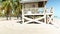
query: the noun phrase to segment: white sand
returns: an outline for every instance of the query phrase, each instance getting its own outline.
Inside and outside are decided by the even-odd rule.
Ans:
[[[17,23],[16,24],[17,20],[10,20],[6,21],[8,20],[2,21],[0,21],[0,34],[60,34],[60,29],[58,28],[57,27],[60,27],[55,25],[56,23],[59,24],[56,22],[57,20],[58,22],[58,18],[56,21],[54,20],[55,24],[54,25],[46,24],[23,24]],[[60,21],[59,21],[59,22],[60,22]],[[55,26],[56,26],[56,27],[55,27]]]

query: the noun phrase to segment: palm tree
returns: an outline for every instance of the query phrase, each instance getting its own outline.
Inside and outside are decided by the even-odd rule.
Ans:
[[[2,10],[6,11],[5,12],[5,14],[7,18],[7,21],[9,16],[11,20],[11,16],[13,10],[15,14],[14,15],[16,14],[17,18],[18,20],[18,18],[21,14],[21,5],[19,1],[21,0],[6,0],[2,1]]]
[[[22,7],[19,1],[21,0],[16,0],[14,6],[15,13],[17,17],[17,20],[20,16],[21,18],[21,7]]]
[[[11,15],[13,3],[12,4],[12,0],[6,0],[2,2],[2,10],[5,10],[5,14],[7,18],[8,21],[8,19],[9,15],[11,20]]]

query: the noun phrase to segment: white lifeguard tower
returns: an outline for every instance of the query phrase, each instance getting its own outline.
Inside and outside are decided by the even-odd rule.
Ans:
[[[35,23],[41,24],[42,23],[48,23],[46,24],[52,23],[53,19],[53,8],[52,8],[48,10],[45,5],[47,2],[47,0],[21,0],[20,2],[22,5],[22,24],[26,24]]]

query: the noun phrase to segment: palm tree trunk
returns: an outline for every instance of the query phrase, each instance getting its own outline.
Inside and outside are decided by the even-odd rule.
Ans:
[[[17,19],[19,19],[19,16],[17,14]]]
[[[10,21],[11,20],[11,16],[9,16]]]
[[[8,15],[6,15],[7,21],[8,19]]]

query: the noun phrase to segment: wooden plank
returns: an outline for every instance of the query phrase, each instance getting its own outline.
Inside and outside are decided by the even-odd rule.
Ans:
[[[43,14],[23,14],[26,15],[45,15]]]

